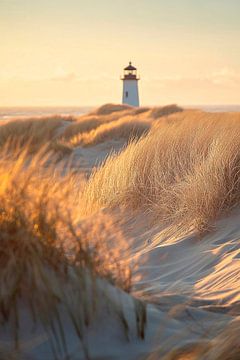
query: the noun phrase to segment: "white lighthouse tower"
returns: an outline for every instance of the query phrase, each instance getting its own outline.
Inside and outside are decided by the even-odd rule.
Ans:
[[[124,74],[121,80],[123,80],[123,90],[122,103],[125,104],[138,107],[139,106],[139,102],[138,83],[139,79],[137,75],[137,70],[134,66],[133,67],[131,62],[130,61],[128,66],[124,68]]]

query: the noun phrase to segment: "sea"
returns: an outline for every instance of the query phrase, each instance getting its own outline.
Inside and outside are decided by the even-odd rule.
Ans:
[[[17,119],[28,117],[36,117],[56,115],[73,115],[77,116],[82,115],[91,111],[96,107],[92,106],[68,107],[67,106],[63,107],[58,107],[0,107],[0,120],[7,120],[12,118]],[[184,108],[199,109],[210,112],[240,112],[240,105],[186,105],[182,107]]]
[[[88,106],[74,107],[63,107],[59,106],[61,107],[0,107],[0,120],[7,120],[12,118],[17,119],[19,119],[27,117],[39,117],[43,116],[62,115],[70,115],[77,116],[82,115],[89,112],[95,108],[95,107]]]

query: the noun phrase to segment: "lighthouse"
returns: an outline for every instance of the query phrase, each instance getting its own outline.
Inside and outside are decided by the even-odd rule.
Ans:
[[[137,107],[139,106],[139,102],[138,83],[139,79],[137,75],[137,69],[133,66],[131,62],[130,61],[128,66],[124,68],[124,74],[122,78],[121,79],[123,82],[123,88],[122,103]]]

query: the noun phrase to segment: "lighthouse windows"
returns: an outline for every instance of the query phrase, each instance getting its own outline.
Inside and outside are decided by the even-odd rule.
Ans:
[[[125,96],[126,94],[126,98],[128,98],[128,91],[126,91]]]

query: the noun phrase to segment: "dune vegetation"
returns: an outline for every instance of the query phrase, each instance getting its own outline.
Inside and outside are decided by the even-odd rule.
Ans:
[[[109,140],[114,139],[124,139],[127,141],[132,138],[137,138],[150,129],[153,119],[157,119],[171,113],[181,111],[181,109],[175,105],[171,105],[152,109],[146,108],[140,108],[136,109],[125,105],[120,105],[106,104],[89,114],[78,117],[57,115],[48,117],[24,118],[2,123],[0,127],[0,146],[1,148],[8,144],[8,150],[24,149],[27,145],[29,153],[35,154],[44,147],[49,151],[64,155],[71,152],[73,147],[80,146],[89,146]]]
[[[128,247],[123,234],[111,217],[107,215],[98,213],[98,219],[90,218],[84,220],[79,218],[80,192],[83,180],[81,174],[68,173],[64,176],[52,166],[46,168],[45,164],[50,161],[50,154],[46,154],[45,148],[29,161],[28,148],[10,162],[7,147],[1,151],[0,166],[0,200],[1,204],[0,215],[0,317],[2,327],[10,323],[12,328],[12,337],[18,350],[21,332],[19,325],[23,305],[27,307],[34,326],[42,326],[53,340],[51,345],[57,359],[62,354],[67,354],[65,322],[67,317],[83,347],[86,359],[88,359],[88,347],[85,343],[84,333],[94,317],[98,314],[100,303],[104,302],[117,313],[127,334],[129,327],[119,304],[108,295],[109,289],[104,290],[105,283],[123,290],[129,292],[131,288],[131,267],[123,258],[122,252],[126,252]],[[133,304],[140,317],[145,305],[139,306],[139,300],[134,300]],[[9,359],[11,354],[2,349],[3,354],[1,359]],[[144,333],[144,324],[137,324],[140,333]],[[117,241],[117,246],[110,246],[113,239]]]
[[[81,117],[74,123],[66,128],[64,132],[60,135],[63,142],[75,147],[78,146],[92,146],[105,141],[126,139],[124,140],[128,141],[131,139],[140,137],[149,130],[153,123],[153,121],[175,112],[183,111],[177,105],[172,105],[150,109],[145,107],[137,109],[126,105],[117,105],[107,104],[92,112],[90,115],[85,115]]]
[[[238,336],[240,327],[239,321],[237,320],[221,332],[217,337],[212,340],[205,340],[195,343],[189,344],[181,348],[181,347],[172,351],[163,358],[163,360],[228,360],[238,360],[240,357],[239,340]],[[149,360],[159,360],[160,358],[157,350],[146,359]]]
[[[23,309],[28,312],[31,326],[43,328],[49,338],[53,359],[71,358],[68,351],[68,340],[69,325],[73,329],[83,350],[83,359],[91,359],[88,334],[92,335],[95,321],[112,333],[116,318],[121,325],[123,336],[131,342],[130,330],[134,328],[138,339],[142,340],[140,353],[143,359],[154,360],[192,359],[235,360],[239,355],[236,337],[239,327],[238,321],[224,320],[222,329],[210,336],[195,338],[176,347],[176,341],[167,354],[162,352],[162,344],[154,348],[143,348],[146,330],[153,331],[149,318],[163,319],[161,304],[150,293],[141,297],[144,274],[151,270],[151,263],[138,264],[140,258],[155,250],[160,252],[159,261],[163,262],[171,248],[155,248],[147,240],[157,238],[165,227],[173,233],[179,231],[181,242],[190,229],[194,235],[200,234],[204,244],[204,234],[213,230],[217,220],[239,208],[240,198],[240,113],[207,113],[196,110],[184,110],[175,105],[155,108],[132,108],[127,106],[107,104],[89,114],[73,118],[59,117],[13,120],[0,125],[0,281],[0,319],[3,335],[10,331],[14,344],[14,349],[0,345],[0,355],[2,359],[20,359],[26,357],[21,347]],[[72,156],[97,154],[107,148],[109,156],[98,166],[93,165],[91,173],[86,179],[82,167],[72,162]],[[219,304],[237,298],[236,287],[231,291],[230,283]],[[209,261],[212,268],[222,271],[226,265],[211,256]],[[233,249],[233,260],[239,256],[234,244],[230,243],[227,248]],[[200,271],[207,277],[209,269],[202,262]],[[179,294],[184,295],[184,282],[179,285]],[[126,306],[134,314],[130,321],[127,315]],[[212,293],[218,297],[222,289],[214,289]],[[197,291],[191,281],[191,296]],[[214,250],[214,255],[223,251],[221,246]],[[206,254],[212,251],[211,247],[202,250]],[[121,147],[114,152],[115,142]],[[158,300],[162,296],[159,283]],[[172,326],[179,326],[177,317]],[[127,354],[120,351],[119,359]],[[205,279],[196,277],[199,284]],[[168,313],[164,323],[172,317]],[[158,272],[154,262],[152,270]],[[149,317],[149,303],[152,312]],[[105,315],[103,324],[101,314]],[[108,316],[111,320],[107,326]]]
[[[90,131],[89,132],[79,133],[71,138],[70,143],[75,146],[93,146],[100,143],[107,141],[118,140],[124,139],[125,140],[129,140],[133,138],[139,138],[150,129],[151,125],[150,121],[136,120],[130,116],[126,116],[121,119],[105,123]]]
[[[104,104],[93,111],[93,114],[100,115],[100,116],[105,115],[109,115],[115,113],[124,111],[129,110],[133,110],[134,108],[128,105],[120,104]]]
[[[132,140],[124,150],[117,155],[109,157],[103,165],[93,173],[84,191],[85,206],[87,213],[102,207],[112,207],[124,205],[132,209],[140,208],[151,213],[154,220],[188,227],[192,225],[199,230],[207,230],[212,221],[221,215],[239,205],[240,197],[240,182],[239,178],[240,164],[239,158],[240,142],[240,114],[211,114],[195,111],[186,111],[155,123],[152,127],[150,132],[138,141]]]
[[[54,117],[29,118],[18,120],[13,120],[6,123],[1,124],[0,129],[0,147],[2,148],[6,145],[8,146],[8,150],[24,149],[24,148],[28,147],[28,152],[33,154],[38,152],[44,147],[48,150],[55,152],[63,153],[67,153],[71,151],[69,147],[57,141],[56,138],[58,130],[62,127],[64,123],[71,123],[73,120],[73,118],[68,116],[67,117],[59,116]]]

